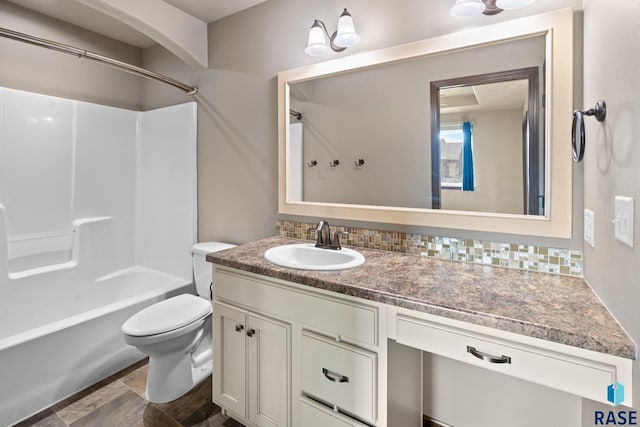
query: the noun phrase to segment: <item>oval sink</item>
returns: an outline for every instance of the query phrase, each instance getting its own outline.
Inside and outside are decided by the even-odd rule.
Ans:
[[[296,269],[313,270],[339,270],[351,268],[358,266],[364,263],[365,259],[363,255],[356,251],[346,248],[339,250],[317,248],[312,244],[289,244],[275,247],[267,250],[264,255],[267,260],[277,265]]]

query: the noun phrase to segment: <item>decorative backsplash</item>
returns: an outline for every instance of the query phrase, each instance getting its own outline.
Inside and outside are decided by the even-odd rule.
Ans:
[[[344,231],[350,234],[340,240],[348,246],[412,254],[436,258],[533,271],[582,277],[583,271],[583,254],[580,250],[545,247],[541,246],[456,238],[368,229],[353,227],[335,226],[335,231]],[[310,231],[316,224],[303,222],[278,220],[276,224],[277,235],[281,237],[309,240],[315,240],[315,231]]]

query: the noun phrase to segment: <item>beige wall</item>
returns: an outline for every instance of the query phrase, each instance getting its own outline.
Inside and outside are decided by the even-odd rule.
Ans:
[[[141,108],[142,87],[141,78],[63,53],[0,37],[0,86],[55,96],[137,110]],[[111,57],[135,65],[142,66],[142,50],[40,14],[4,1],[0,1],[0,27],[47,39]]]
[[[635,1],[617,0],[609,3],[597,0],[584,0],[584,108],[591,108],[600,98],[607,102],[607,119],[602,125],[592,118],[586,119],[586,149],[584,161],[584,197],[585,207],[595,212],[595,249],[585,243],[585,278],[636,342],[640,342],[640,219],[640,151],[638,136],[640,132],[640,100],[638,96],[640,85],[640,75],[637,70],[640,65],[640,3]],[[614,217],[614,199],[617,194],[635,198],[635,248],[630,248],[615,240],[612,221]],[[583,408],[583,426],[593,425],[593,408],[587,404]],[[640,382],[636,376],[634,407],[640,410]]]

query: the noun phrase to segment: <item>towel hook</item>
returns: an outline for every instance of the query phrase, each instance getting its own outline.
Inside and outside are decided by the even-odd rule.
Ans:
[[[594,116],[598,122],[604,122],[606,115],[606,104],[604,100],[599,100],[594,107],[586,111],[575,110],[573,114],[572,133],[572,139],[573,157],[574,161],[579,162],[583,159],[585,147],[585,142],[584,115],[589,116]]]
[[[357,167],[361,167],[365,164],[365,160],[361,158],[360,158],[356,161],[354,161],[355,166]]]
[[[313,161],[307,162],[307,166],[310,167],[315,167],[317,165],[317,161],[315,160],[311,160]]]
[[[337,167],[340,163],[340,161],[338,160],[332,160],[334,161],[330,162],[330,166],[333,167]]]

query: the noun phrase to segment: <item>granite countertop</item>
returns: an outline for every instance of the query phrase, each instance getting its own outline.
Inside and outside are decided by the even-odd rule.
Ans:
[[[309,242],[277,237],[272,237],[222,251],[208,254],[206,259],[213,263],[317,288],[428,313],[436,315],[630,359],[636,359],[636,346],[585,281],[579,278],[435,259],[413,255],[356,248],[367,259],[362,266],[342,271],[317,271],[299,270],[277,266],[264,259],[264,252],[271,247],[287,244]]]

